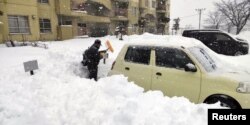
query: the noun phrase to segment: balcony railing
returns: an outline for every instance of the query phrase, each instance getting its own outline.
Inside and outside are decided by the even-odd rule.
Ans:
[[[166,6],[164,5],[158,5],[156,9],[158,10],[162,10],[166,11]]]
[[[83,3],[77,2],[73,0],[71,0],[71,10],[74,11],[80,11],[84,12],[89,15],[95,16],[99,16],[108,17],[110,13],[110,11],[104,6],[98,3]]]
[[[113,11],[115,12],[115,16],[123,16],[127,17],[128,15],[128,9],[117,8]]]

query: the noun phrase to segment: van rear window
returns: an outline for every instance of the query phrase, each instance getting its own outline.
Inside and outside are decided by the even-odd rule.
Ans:
[[[128,47],[125,57],[125,61],[130,62],[142,64],[144,64],[148,65],[150,61],[150,55],[151,49],[149,47],[137,46],[131,46],[129,47]]]

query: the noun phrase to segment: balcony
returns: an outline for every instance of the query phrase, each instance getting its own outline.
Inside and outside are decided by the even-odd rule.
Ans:
[[[85,22],[96,23],[110,23],[111,22],[109,17],[96,16],[92,15],[87,15],[79,18]]]
[[[166,13],[166,6],[164,5],[158,5],[156,9],[156,12],[159,13]]]
[[[79,14],[80,13],[87,15],[95,16],[108,17],[110,15],[110,11],[105,5],[101,4],[98,2],[96,2],[88,1],[84,3],[75,1],[76,0],[72,0],[71,3],[71,10],[74,14],[77,13]]]
[[[89,0],[83,3],[82,1],[76,0],[56,0],[56,10],[57,14],[68,16],[81,16],[90,15],[95,16],[108,17],[110,13],[111,4],[109,0]]]
[[[128,0],[114,0],[112,1],[119,2],[126,2],[126,3],[130,1]]]
[[[111,18],[112,16],[111,20],[120,21],[128,21],[128,11],[129,1],[127,0],[113,0],[112,3],[112,11]]]
[[[104,5],[107,9],[111,10],[112,9],[111,5],[111,1],[109,0],[90,0],[88,1],[98,3]]]
[[[160,24],[164,25],[169,22],[170,19],[168,17],[162,16],[157,19],[157,23]]]
[[[115,16],[122,16],[127,17],[128,15],[128,9],[116,8],[115,11]]]

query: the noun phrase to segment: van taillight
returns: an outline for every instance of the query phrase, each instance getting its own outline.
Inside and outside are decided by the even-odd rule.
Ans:
[[[112,71],[116,62],[115,60],[112,65],[111,69]]]

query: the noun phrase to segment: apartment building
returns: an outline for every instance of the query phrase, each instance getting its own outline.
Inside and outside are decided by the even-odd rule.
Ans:
[[[94,37],[98,36],[111,35],[115,33],[115,28],[118,26],[123,27],[125,31],[124,34],[128,34],[128,35],[146,32],[161,34],[168,34],[169,24],[165,21],[169,15],[170,0],[0,0],[0,42],[11,40],[24,41],[35,41],[39,40],[43,41],[48,40],[61,40],[73,38],[73,37],[86,35]],[[144,22],[142,26],[140,22]]]

